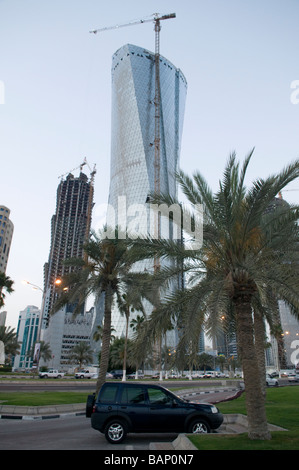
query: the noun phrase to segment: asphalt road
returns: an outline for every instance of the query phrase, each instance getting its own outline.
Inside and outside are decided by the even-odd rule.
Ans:
[[[113,445],[108,443],[103,435],[91,428],[90,419],[83,416],[71,416],[56,419],[38,420],[12,420],[4,419],[0,420],[0,450],[99,450],[113,452],[127,450],[148,450],[150,442],[172,442],[177,436],[177,434],[129,434],[123,444]]]

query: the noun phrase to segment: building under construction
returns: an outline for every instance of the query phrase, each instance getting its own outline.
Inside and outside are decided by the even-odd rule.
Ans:
[[[83,246],[90,232],[92,207],[93,203],[93,183],[81,170],[79,176],[75,177],[72,173],[67,174],[66,179],[62,178],[57,190],[56,211],[51,220],[51,244],[49,258],[48,262],[44,265],[44,299],[42,323],[42,328],[47,328],[49,320],[49,314],[55,301],[55,297],[56,281],[65,275],[70,268],[64,265],[65,260],[72,258],[83,258]]]
[[[83,258],[84,254],[83,246],[89,236],[93,203],[93,180],[95,171],[91,172],[90,178],[81,170],[85,163],[80,166],[80,172],[78,177],[74,176],[74,171],[62,176],[57,189],[56,211],[51,220],[51,244],[48,262],[44,266],[44,291],[42,308],[41,339],[48,343],[52,352],[53,362],[52,367],[63,368],[68,362],[68,351],[80,341],[89,341],[92,324],[92,314],[85,314],[84,309],[76,319],[72,318],[73,305],[68,305],[52,316],[51,312],[57,296],[57,282],[71,269],[63,263],[70,258]]]

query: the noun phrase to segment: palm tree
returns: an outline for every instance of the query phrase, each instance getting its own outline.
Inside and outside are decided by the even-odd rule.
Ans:
[[[230,323],[235,325],[239,356],[242,362],[246,394],[246,402],[248,422],[248,436],[252,439],[271,439],[267,424],[263,391],[258,369],[258,363],[254,338],[253,306],[258,304],[263,315],[270,296],[284,300],[298,317],[299,300],[298,229],[296,223],[299,216],[299,207],[285,206],[275,211],[276,196],[287,184],[299,177],[299,161],[295,161],[276,175],[256,180],[248,190],[245,186],[245,178],[248,165],[252,156],[253,150],[245,160],[241,170],[234,154],[231,155],[225,169],[223,179],[219,184],[219,190],[214,194],[201,174],[197,171],[191,179],[180,170],[178,179],[184,194],[196,209],[200,203],[203,207],[203,237],[202,246],[194,248],[168,240],[153,240],[149,238],[135,241],[135,249],[140,251],[140,256],[174,258],[180,262],[172,269],[162,269],[155,276],[161,283],[163,278],[168,280],[177,276],[179,267],[183,266],[184,273],[188,274],[188,288],[174,293],[161,306],[160,315],[178,316],[183,326],[181,346],[198,337],[204,324],[212,335],[221,325],[221,318],[225,315]],[[169,202],[169,197],[155,198],[160,202]],[[192,220],[196,223],[196,212],[194,211]],[[193,236],[191,231],[185,235]]]
[[[92,231],[89,241],[84,245],[85,257],[76,259],[69,260],[66,264],[72,267],[73,271],[65,276],[62,281],[61,286],[62,291],[67,285],[68,289],[63,291],[54,308],[56,312],[64,305],[71,303],[76,303],[74,314],[80,313],[83,305],[89,295],[93,295],[98,298],[104,294],[104,317],[101,354],[100,363],[100,370],[96,387],[96,394],[105,381],[109,360],[109,352],[111,336],[111,318],[113,302],[115,297],[126,291],[127,286],[131,286],[137,283],[137,279],[142,279],[143,275],[131,271],[133,264],[137,261],[137,257],[128,256],[130,251],[127,240],[121,232],[116,228],[115,233],[115,238],[104,238],[103,233],[96,234]],[[149,277],[146,273],[144,276]]]
[[[11,293],[15,290],[12,287],[14,283],[11,279],[2,272],[0,272],[0,308],[4,306],[5,294],[1,291],[4,289],[5,289],[7,293]]]
[[[17,334],[13,328],[4,326],[5,325],[1,325],[0,328],[0,341],[4,342],[5,355],[10,356],[10,357],[19,354],[20,349],[20,345],[17,340]]]
[[[102,325],[98,325],[93,335],[93,340],[96,342],[100,341],[102,339],[103,335],[103,329]],[[111,340],[115,339],[115,336],[111,334]],[[111,332],[115,331],[115,330],[111,325]]]
[[[122,380],[125,381],[126,379],[127,350],[128,335],[130,314],[136,310],[144,313],[144,307],[142,301],[142,296],[140,290],[136,289],[136,285],[129,288],[129,290],[127,286],[127,292],[123,293],[119,293],[117,297],[117,301],[118,307],[120,312],[125,315],[126,320],[125,339],[124,349],[123,368],[123,376]]]
[[[130,321],[130,329],[131,327],[133,331],[138,333],[140,330],[145,319],[146,318],[142,315],[138,315]]]
[[[47,362],[52,358],[52,354],[49,343],[47,343],[44,341],[39,341],[40,345],[39,354],[40,358],[41,358],[46,362]],[[29,353],[29,354],[32,358],[34,355],[35,348],[35,344],[34,344],[31,349]]]
[[[204,372],[205,374],[208,367],[209,371],[214,365],[214,358],[212,355],[205,353],[201,353],[198,357],[198,364],[199,368],[204,370]]]
[[[70,359],[74,361],[79,364],[79,369],[82,369],[83,364],[91,362],[93,357],[92,350],[89,344],[85,342],[81,342],[77,344],[70,350]]]
[[[126,352],[130,352],[131,341],[130,340],[125,338],[126,337],[122,337],[120,338],[116,338],[112,343],[110,347],[110,358],[109,362],[112,369],[121,369],[121,367],[125,367],[126,368],[128,363],[127,358]],[[124,358],[126,361],[125,365],[124,363]]]

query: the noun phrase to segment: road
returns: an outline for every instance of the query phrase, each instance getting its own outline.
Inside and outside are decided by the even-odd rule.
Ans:
[[[171,442],[176,438],[177,434],[129,434],[123,444],[115,445],[109,444],[102,434],[92,429],[90,423],[90,419],[83,416],[71,416],[61,418],[44,420],[10,420],[4,419],[0,420],[0,450],[103,450],[113,452],[127,450],[148,450],[150,442]]]

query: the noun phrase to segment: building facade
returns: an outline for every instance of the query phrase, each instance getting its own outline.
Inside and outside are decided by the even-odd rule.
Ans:
[[[15,356],[13,360],[13,369],[16,370],[22,369],[22,370],[31,368],[33,364],[32,350],[37,339],[38,332],[39,326],[40,314],[40,310],[37,306],[29,305],[24,310],[19,313],[19,316],[17,328],[17,340],[20,344],[20,354]]]
[[[155,138],[157,134],[155,129],[157,108],[155,104],[155,55],[151,52],[140,47],[132,45],[125,45],[115,52],[112,59],[112,112],[111,157],[109,203],[109,210],[107,216],[107,224],[112,227],[117,225],[139,234],[151,233],[151,219],[149,213],[149,195],[157,191],[156,183],[155,166],[157,162],[155,151]],[[160,79],[159,120],[159,192],[167,194],[174,198],[177,194],[177,185],[175,174],[178,169],[187,89],[187,83],[183,73],[168,60],[160,55],[159,73]],[[123,336],[125,320],[115,307],[112,317],[112,324],[116,332],[116,336]],[[153,269],[153,261],[149,263],[138,264],[138,269]]]
[[[49,324],[49,316],[56,299],[56,286],[55,282],[67,274],[70,268],[64,265],[65,261],[71,258],[83,258],[83,246],[89,235],[91,224],[91,215],[93,203],[93,187],[87,176],[81,172],[78,178],[70,173],[65,179],[61,181],[57,189],[56,212],[53,216],[51,222],[51,244],[48,262],[44,266],[44,286],[42,324],[42,329],[46,329]]]
[[[8,260],[12,239],[14,228],[13,222],[9,219],[10,214],[10,210],[6,206],[0,205],[0,272],[6,273],[6,271]]]

